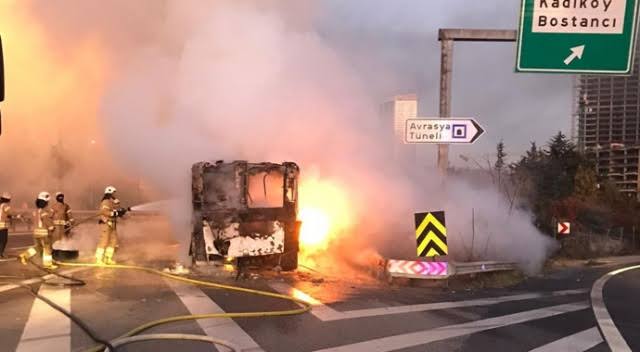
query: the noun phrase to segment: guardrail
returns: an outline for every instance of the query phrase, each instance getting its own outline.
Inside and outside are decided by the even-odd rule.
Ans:
[[[509,262],[485,261],[487,262],[471,262],[463,263],[455,262],[451,263],[450,267],[452,271],[451,275],[460,275],[480,273],[488,272],[517,270],[518,268],[517,264]]]
[[[389,259],[385,261],[385,270],[387,275],[392,278],[396,277],[400,278],[421,279],[446,279],[452,276],[474,274],[499,271],[505,271],[518,270],[517,263],[507,262],[488,261],[480,262],[433,262],[417,260],[401,260]]]

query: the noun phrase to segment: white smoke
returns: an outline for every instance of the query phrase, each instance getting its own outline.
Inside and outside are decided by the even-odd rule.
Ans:
[[[390,123],[378,116],[379,97],[372,93],[381,89],[366,86],[360,70],[355,70],[313,27],[313,9],[281,6],[274,2],[224,1],[170,1],[160,6],[146,2],[158,19],[141,21],[142,30],[132,23],[131,43],[110,44],[113,63],[106,93],[102,99],[99,118],[114,158],[131,174],[141,176],[165,196],[183,199],[170,209],[177,236],[186,247],[190,233],[190,168],[193,162],[204,160],[294,161],[301,165],[303,176],[311,169],[315,177],[337,183],[347,194],[353,226],[339,239],[342,250],[354,252],[373,247],[385,254],[410,258],[415,256],[415,238],[413,234],[413,212],[420,210],[446,210],[453,257],[465,259],[462,249],[471,243],[471,209],[475,208],[477,257],[519,261],[532,271],[538,269],[553,244],[532,227],[529,215],[516,211],[509,215],[508,206],[498,192],[488,189],[476,190],[452,178],[444,185],[434,170],[424,170],[424,165],[411,165],[412,175],[405,174],[406,166],[393,161],[390,144],[386,142]],[[394,79],[394,67],[377,67],[381,70],[369,74]],[[99,13],[114,20],[123,13],[110,8]],[[97,32],[112,33],[111,24],[98,28]]]

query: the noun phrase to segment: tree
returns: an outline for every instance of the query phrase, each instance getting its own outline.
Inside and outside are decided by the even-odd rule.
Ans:
[[[540,230],[550,234],[554,233],[555,221],[559,218],[572,219],[578,227],[586,231],[602,232],[615,226],[624,226],[628,229],[639,225],[640,205],[635,198],[630,198],[621,193],[615,181],[599,179],[595,164],[584,155],[578,152],[574,144],[563,133],[559,132],[550,138],[544,148],[539,148],[532,142],[528,151],[516,162],[510,165],[510,180],[518,188],[516,206],[532,211],[534,218],[534,223]]]
[[[503,169],[505,165],[505,158],[507,155],[504,150],[504,144],[502,140],[497,144],[497,146],[496,161],[494,167],[499,174]]]
[[[553,217],[559,214],[574,214],[579,205],[576,199],[570,201],[576,194],[576,190],[582,197],[588,197],[594,194],[596,186],[596,177],[593,166],[576,150],[572,142],[563,133],[559,132],[548,141],[544,150],[539,149],[533,141],[530,148],[512,168],[513,179],[519,185],[524,206],[532,211],[535,217],[535,223],[543,230],[550,233],[554,230],[551,225]]]
[[[525,160],[530,161],[535,161],[539,160],[541,156],[541,152],[538,148],[535,141],[530,142],[531,145],[529,150],[527,151],[525,156]]]
[[[579,165],[576,172],[574,179],[574,193],[579,199],[586,200],[593,199],[596,194],[598,187],[597,180],[597,176],[595,171],[593,167],[588,167],[585,165]]]
[[[607,179],[602,181],[600,185],[599,199],[602,204],[605,204],[611,207],[617,206],[625,201],[622,195],[616,185],[613,181]]]
[[[560,130],[548,143],[548,149],[546,152],[547,155],[554,159],[559,159],[563,158],[575,150],[574,146]]]

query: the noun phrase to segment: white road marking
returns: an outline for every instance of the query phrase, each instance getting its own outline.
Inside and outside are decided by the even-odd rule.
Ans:
[[[358,343],[329,348],[316,351],[317,352],[383,352],[390,351],[417,346],[455,337],[472,334],[501,327],[518,324],[534,320],[546,318],[571,312],[585,309],[589,307],[588,302],[580,302],[553,306],[507,315],[441,327],[433,329],[375,339]]]
[[[598,279],[594,284],[591,291],[591,302],[593,311],[604,339],[612,350],[617,352],[621,352],[632,351],[620,333],[607,310],[604,302],[603,293],[604,286],[609,279],[616,275],[629,270],[640,269],[640,265],[632,266],[631,267],[623,268],[610,272]]]
[[[209,336],[223,339],[232,343],[243,351],[251,351],[259,352],[264,351],[233,319],[227,318],[216,318],[214,319],[199,319],[197,322],[204,332]],[[177,282],[170,280],[165,280],[174,291],[191,314],[199,314],[224,313],[224,310],[213,301],[201,290],[195,286]]]
[[[28,319],[16,350],[18,352],[48,352],[54,350],[63,352],[71,350],[71,321],[56,310],[51,307],[40,299],[34,298],[34,302]],[[70,310],[70,304],[71,290],[67,288],[54,288],[47,286],[42,286],[39,293],[68,311]]]
[[[280,293],[292,296],[300,299],[312,305],[311,313],[322,321],[329,321],[347,319],[343,317],[344,313],[337,311],[324,304],[318,300],[310,296],[302,291],[292,287],[290,285],[283,283],[271,283],[270,286]]]
[[[305,293],[286,284],[282,283],[275,283],[270,286],[280,293],[291,295],[307,302],[313,306],[311,313],[319,319],[323,321],[330,321],[368,317],[398,314],[436,310],[489,305],[514,301],[535,299],[548,297],[581,294],[589,292],[589,289],[582,289],[558,291],[547,293],[530,293],[524,294],[459,301],[442,302],[399,306],[356,310],[340,312],[331,308]]]
[[[582,352],[592,348],[604,341],[597,327],[594,327],[589,329],[567,336],[532,350],[529,352],[554,352],[558,351],[573,352]]]
[[[52,274],[48,274],[41,277],[25,280],[20,282],[20,284],[25,285],[29,285],[56,278],[56,276]],[[68,270],[60,271],[61,274],[68,275],[77,272],[82,271],[90,269],[86,267],[79,267],[71,269]],[[12,284],[9,284],[0,286],[0,293],[14,289],[20,287],[20,285]]]

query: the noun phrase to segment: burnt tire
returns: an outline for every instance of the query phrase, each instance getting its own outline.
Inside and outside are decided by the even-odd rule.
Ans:
[[[298,251],[296,250],[297,251],[293,251],[282,254],[281,258],[280,259],[280,267],[281,267],[283,271],[292,271],[297,269],[298,267]]]
[[[206,261],[207,257],[205,247],[204,235],[203,231],[202,218],[199,213],[195,213],[193,217],[191,243],[189,252],[194,262],[199,261]]]
[[[298,269],[299,236],[301,222],[297,221],[292,222],[286,223],[285,228],[284,251],[280,258],[280,266],[283,271],[290,271]]]

